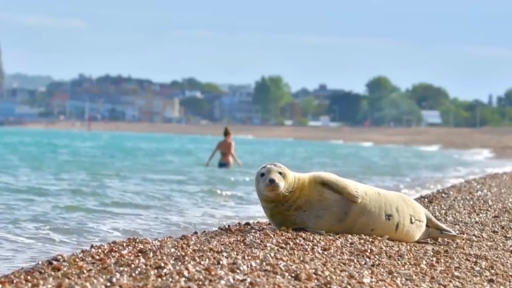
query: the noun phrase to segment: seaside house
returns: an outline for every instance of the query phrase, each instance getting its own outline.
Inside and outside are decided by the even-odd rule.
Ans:
[[[183,117],[183,110],[181,106],[180,108],[180,103],[178,98],[174,98],[170,99],[165,99],[162,106],[162,111],[165,123],[166,122],[173,122],[178,120]]]
[[[66,116],[77,119],[84,119],[90,115],[94,119],[107,119],[112,120],[135,121],[139,119],[138,111],[134,105],[134,101],[133,97],[128,96],[105,94],[90,94],[74,93],[66,103]]]
[[[254,89],[252,85],[250,84],[243,84],[239,85],[227,84],[229,85],[224,85],[222,89],[223,89],[229,94],[235,94],[233,95],[242,94],[250,94],[254,92]]]
[[[40,117],[38,115],[44,110],[41,108],[35,108],[28,105],[18,103],[15,99],[7,99],[5,98],[0,100],[0,120],[34,120]]]
[[[320,103],[328,104],[330,96],[335,93],[340,93],[344,91],[341,89],[330,89],[324,84],[320,84],[319,87],[311,92],[311,95]]]
[[[65,115],[66,113],[67,102],[69,99],[69,93],[60,91],[61,92],[56,92],[50,97],[49,101],[49,105],[55,116],[56,114]]]
[[[16,104],[15,100],[11,99],[3,99],[1,100],[0,101],[0,120],[9,119],[13,119],[16,115]]]
[[[15,110],[15,117],[16,119],[25,120],[34,120],[38,118],[39,118],[39,114],[45,110],[42,108],[34,107],[28,106],[30,105],[17,104]]]
[[[308,90],[304,88],[301,89],[291,94],[293,100],[297,102],[299,102],[304,98],[311,96],[311,92]]]
[[[134,105],[138,110],[140,115],[141,121],[150,122],[162,123],[163,122],[173,122],[177,120],[182,117],[180,110],[180,102],[178,97],[170,98],[159,95],[148,89],[147,88],[145,94],[134,96]]]
[[[203,96],[201,92],[196,90],[185,90],[183,94],[182,93],[182,98],[191,97],[203,98]]]
[[[5,89],[4,98],[13,100],[18,103],[22,103],[24,104],[28,103],[35,98],[37,94],[37,90],[35,89],[31,89],[16,87],[13,88]]]
[[[255,124],[259,123],[260,119],[260,114],[258,109],[253,105],[252,100],[252,92],[248,93],[230,94],[218,97],[213,101],[213,105],[214,117],[218,120],[228,120],[245,123],[250,123]]]
[[[422,119],[422,125],[423,127],[430,126],[437,126],[442,125],[443,122],[440,111],[436,110],[423,110],[421,111]]]

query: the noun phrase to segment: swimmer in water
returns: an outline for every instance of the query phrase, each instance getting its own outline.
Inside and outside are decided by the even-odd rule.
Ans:
[[[228,127],[225,127],[223,135],[224,135],[224,139],[218,142],[210,157],[206,163],[208,167],[211,160],[217,151],[220,151],[221,157],[218,163],[218,168],[230,168],[232,164],[232,160],[231,155],[240,167],[241,166],[241,162],[238,158],[235,153],[235,144],[231,137],[231,133]]]

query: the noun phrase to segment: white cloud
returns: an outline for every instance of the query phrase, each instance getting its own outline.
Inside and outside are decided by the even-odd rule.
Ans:
[[[512,49],[503,47],[481,46],[474,46],[472,47],[464,47],[464,50],[469,53],[478,56],[490,57],[501,58],[512,58]]]
[[[24,15],[14,14],[0,13],[0,22],[6,22],[13,23],[21,25],[42,27],[57,28],[66,28],[79,29],[86,28],[89,26],[86,22],[79,19],[72,19],[53,17],[46,16]]]
[[[308,44],[357,44],[380,45],[404,45],[408,44],[406,42],[388,38],[378,37],[352,37],[334,36],[314,35],[309,36],[295,36],[294,38],[299,41]]]
[[[184,36],[184,37],[207,38],[233,39],[240,39],[242,38],[253,39],[257,37],[261,37],[261,35],[254,33],[229,33],[221,31],[213,31],[204,29],[200,29],[182,30],[173,29],[169,31],[169,35],[176,37]],[[271,35],[266,35],[269,36]]]
[[[379,37],[347,37],[339,36],[317,35],[307,35],[293,34],[287,35],[255,33],[230,33],[219,31],[214,31],[203,29],[197,29],[195,30],[170,30],[169,33],[173,36],[182,36],[202,38],[220,38],[228,40],[229,39],[248,39],[252,40],[256,39],[275,40],[287,41],[306,44],[317,45],[342,44],[357,44],[380,45],[403,45],[407,44],[406,42],[397,40]]]
[[[512,58],[512,48],[499,47],[495,46],[468,46],[444,43],[427,45],[395,39],[382,37],[348,37],[332,35],[311,35],[291,34],[287,35],[252,33],[230,33],[219,31],[213,31],[205,29],[199,29],[195,30],[170,30],[170,35],[179,37],[214,38],[229,40],[240,40],[245,39],[249,40],[274,41],[285,41],[305,44],[310,45],[345,45],[354,44],[374,46],[407,46],[415,48],[436,48],[448,51],[449,50],[459,53],[468,53],[477,57],[500,58]]]

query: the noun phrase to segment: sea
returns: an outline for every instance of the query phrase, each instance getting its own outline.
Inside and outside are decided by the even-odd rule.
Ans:
[[[45,130],[5,127],[0,130],[0,275],[25,266],[29,266],[60,253],[69,254],[97,244],[134,237],[156,238],[214,229],[221,225],[257,220],[266,220],[254,188],[255,173],[260,166],[268,162],[279,162],[298,172],[327,171],[365,183],[399,191],[413,197],[475,177],[490,173],[512,170],[512,162],[493,159],[492,151],[484,149],[464,150],[443,149],[441,145],[419,146],[375,145],[371,142],[347,143],[333,131],[332,141],[309,141],[289,139],[260,139],[247,135],[235,135],[236,151],[243,165],[229,170],[215,168],[219,155],[212,160],[210,168],[205,163],[220,137],[187,135]]]

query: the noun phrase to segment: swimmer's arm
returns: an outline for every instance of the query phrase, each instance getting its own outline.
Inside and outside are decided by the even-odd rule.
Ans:
[[[358,203],[361,201],[361,196],[359,192],[355,189],[346,183],[341,180],[339,180],[335,174],[330,175],[331,173],[320,172],[322,173],[317,173],[313,174],[318,180],[324,188],[333,192],[348,199],[353,202]]]
[[[231,154],[239,166],[242,166],[241,162],[238,158],[235,152],[235,145],[233,141],[231,149]]]
[[[219,148],[219,144],[217,144],[217,145],[212,152],[209,158],[206,163],[206,166],[209,166],[209,164],[215,154]]]

